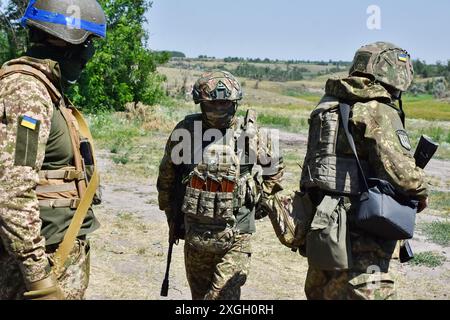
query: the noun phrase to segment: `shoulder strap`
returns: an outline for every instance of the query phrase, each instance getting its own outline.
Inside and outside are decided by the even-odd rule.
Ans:
[[[350,105],[342,103],[340,103],[339,106],[341,122],[351,148],[355,156],[359,171],[361,180],[363,180],[366,189],[366,193],[369,189],[368,184],[357,153],[356,148],[353,137],[349,130],[349,123],[350,109],[351,109]]]
[[[94,171],[87,187],[69,226],[68,230],[66,232],[63,240],[59,246],[55,256],[55,265],[57,272],[63,270],[66,261],[73,248],[76,239],[89,209],[92,203],[95,194],[100,182],[97,166],[95,162],[95,156],[94,158]],[[72,108],[72,113],[79,125],[79,128],[82,135],[89,140],[92,149],[92,153],[95,154],[93,139],[86,121],[80,112],[76,108]]]
[[[29,75],[34,77],[41,81],[48,89],[53,102],[56,103],[61,100],[62,96],[58,89],[51,82],[45,74],[39,70],[28,65],[22,64],[17,64],[15,65],[7,66],[0,69],[0,80],[7,76],[11,74],[18,73]]]

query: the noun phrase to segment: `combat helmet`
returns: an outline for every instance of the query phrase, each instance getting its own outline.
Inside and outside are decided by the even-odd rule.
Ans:
[[[67,42],[76,45],[84,43],[91,35],[102,38],[106,38],[106,19],[105,14],[99,3],[95,0],[30,0],[29,4],[21,21],[22,26],[26,26],[33,27],[43,31]]]
[[[377,81],[394,89],[403,92],[407,90],[411,84],[413,80],[414,71],[410,56],[408,52],[391,43],[383,42],[378,42],[364,46],[357,51],[352,65],[350,69],[350,76],[359,75],[367,76],[373,80]]]
[[[194,101],[197,104],[203,101],[226,100],[235,102],[241,100],[243,95],[241,86],[235,77],[231,73],[224,71],[214,71],[202,75],[195,84],[192,92]]]

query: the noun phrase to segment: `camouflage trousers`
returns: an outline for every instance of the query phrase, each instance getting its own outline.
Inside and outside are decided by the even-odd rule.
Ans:
[[[251,234],[244,234],[242,235],[236,235],[234,241],[228,249],[223,252],[210,252],[199,246],[196,240],[188,237],[186,237],[184,252],[185,254],[185,263],[187,278],[191,291],[193,300],[239,300],[241,295],[241,288],[246,282],[249,272],[251,257]]]
[[[319,270],[310,266],[307,275],[305,286],[305,291],[306,295],[309,300],[390,300],[396,298],[396,293],[394,279],[392,273],[393,265],[398,263],[398,258],[396,242],[378,240],[366,235],[351,233],[351,244],[353,264],[350,270],[342,271],[329,271]]]
[[[89,282],[90,260],[90,251],[89,242],[77,239],[74,249],[71,252],[64,266],[62,273],[57,275],[59,284],[67,300],[83,300]],[[23,295],[26,291],[25,283],[17,263],[12,256],[6,253],[2,246],[0,246],[0,300],[23,300]],[[47,248],[47,255],[51,265],[53,265],[53,257],[57,246],[51,246]]]

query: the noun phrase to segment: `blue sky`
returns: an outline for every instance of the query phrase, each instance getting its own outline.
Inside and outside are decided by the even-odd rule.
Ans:
[[[393,42],[409,51],[414,59],[419,58],[431,63],[450,59],[450,1],[446,0],[394,0],[344,0],[340,1],[324,0],[303,1],[297,0],[230,0],[226,1],[208,0],[153,0],[153,6],[147,15],[149,21],[148,28],[150,34],[149,47],[155,50],[180,50],[190,57],[196,57],[202,54],[218,57],[230,56],[279,59],[342,60],[351,61],[356,50],[364,44],[380,40]],[[368,30],[367,21],[371,15],[366,12],[370,4],[380,7],[381,30]]]

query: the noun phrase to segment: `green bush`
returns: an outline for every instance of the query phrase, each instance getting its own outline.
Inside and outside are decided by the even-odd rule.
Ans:
[[[127,102],[141,102],[152,105],[162,100],[166,96],[161,83],[166,79],[155,71],[157,66],[168,61],[170,54],[166,52],[152,52],[147,47],[148,33],[144,28],[146,21],[146,13],[153,3],[148,0],[99,0],[106,14],[108,25],[106,39],[96,41],[97,52],[93,59],[89,62],[78,83],[69,90],[68,95],[74,104],[88,111],[111,110],[122,111]],[[28,0],[6,0],[4,12],[0,13],[0,63],[19,56],[23,54],[28,42],[26,30],[19,25],[20,18],[28,4]]]
[[[165,78],[155,72],[157,66],[168,61],[170,55],[166,52],[151,52],[146,48],[148,35],[143,26],[147,21],[145,17],[147,9],[151,7],[151,2],[147,0],[100,0],[108,19],[108,30],[106,40],[96,42],[98,52],[87,66],[78,84],[71,88],[70,95],[75,104],[88,111],[109,110],[123,111],[126,103],[139,101],[145,104],[155,104],[166,95],[161,85]]]

